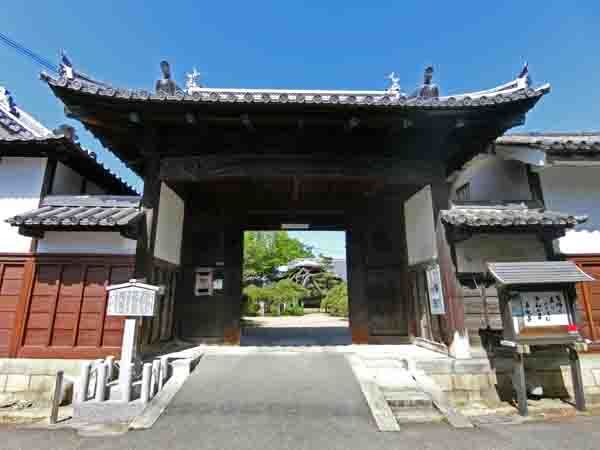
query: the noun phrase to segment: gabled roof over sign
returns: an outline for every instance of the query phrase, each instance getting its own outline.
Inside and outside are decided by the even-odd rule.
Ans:
[[[488,263],[489,270],[493,277],[500,283],[504,285],[542,284],[565,283],[586,282],[597,281],[581,270],[575,263],[568,261],[541,261],[539,262],[520,262]]]

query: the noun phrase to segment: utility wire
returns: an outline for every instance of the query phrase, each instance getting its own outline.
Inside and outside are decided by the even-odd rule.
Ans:
[[[51,71],[55,73],[59,73],[58,67],[53,63],[49,60],[43,57],[38,55],[31,50],[15,41],[11,39],[3,33],[0,33],[0,43],[4,44],[8,47],[14,50],[21,55],[29,58],[46,69]]]

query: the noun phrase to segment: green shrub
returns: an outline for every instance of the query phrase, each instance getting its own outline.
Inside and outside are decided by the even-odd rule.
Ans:
[[[244,314],[251,315],[256,315],[260,310],[260,302],[264,302],[265,306],[265,311],[272,315],[304,315],[303,300],[309,293],[308,290],[290,280],[282,280],[274,284],[263,287],[251,285],[244,288],[243,292],[244,296],[243,307]]]
[[[321,302],[321,309],[330,314],[336,316],[348,317],[348,300],[347,283],[342,283],[330,289]]]

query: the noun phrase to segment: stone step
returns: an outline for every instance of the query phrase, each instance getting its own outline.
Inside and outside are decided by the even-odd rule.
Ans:
[[[433,408],[434,406],[433,402],[430,396],[424,392],[419,390],[405,390],[401,391],[384,391],[384,396],[391,408]]]
[[[444,420],[444,416],[436,409],[432,407],[413,408],[392,408],[392,412],[399,424],[423,423],[440,422]]]

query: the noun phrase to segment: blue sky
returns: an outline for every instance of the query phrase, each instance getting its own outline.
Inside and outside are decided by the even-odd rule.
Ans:
[[[226,2],[190,1],[125,1],[79,2],[55,0],[48,2],[5,2],[1,7],[0,30],[43,56],[55,60],[59,49],[65,48],[78,69],[119,86],[151,89],[159,73],[159,60],[171,60],[177,82],[184,85],[184,74],[195,66],[204,73],[203,82],[212,87],[378,89],[388,86],[383,76],[391,71],[398,71],[402,88],[410,92],[420,81],[423,67],[430,63],[436,67],[435,79],[444,94],[484,89],[511,80],[527,59],[534,83],[550,82],[554,90],[529,115],[524,130],[600,130],[600,2],[591,0],[561,1],[387,1],[232,1]],[[38,78],[40,68],[6,47],[0,47],[0,84],[12,89],[18,103],[51,128],[66,122],[61,105]],[[84,131],[79,131],[81,142],[99,153],[99,158],[136,185],[137,180]],[[343,254],[343,235],[326,233],[312,233],[311,245]]]

